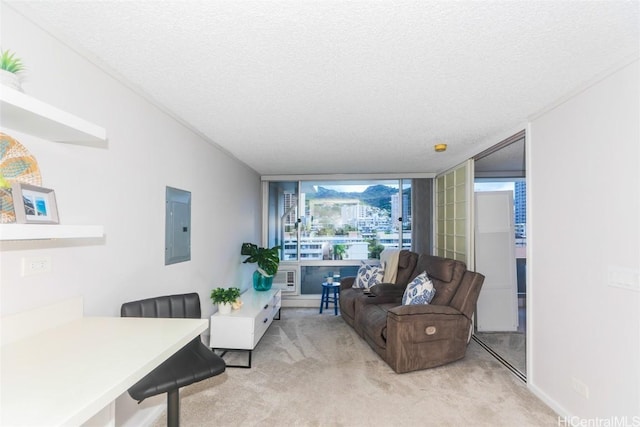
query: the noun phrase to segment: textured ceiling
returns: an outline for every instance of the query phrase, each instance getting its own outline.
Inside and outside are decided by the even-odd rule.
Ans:
[[[639,56],[639,2],[529,1],[494,2],[404,1],[100,1],[59,1],[32,1],[6,2],[62,40],[117,76],[261,174],[390,173],[441,171],[479,152],[492,138],[498,139],[539,111],[607,71]],[[433,152],[434,143],[446,142],[450,149],[441,155]]]

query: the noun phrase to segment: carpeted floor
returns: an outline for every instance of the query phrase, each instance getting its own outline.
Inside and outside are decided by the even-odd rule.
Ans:
[[[482,340],[484,344],[488,346],[521,373],[526,375],[526,335],[518,332],[484,332],[480,333],[475,333],[477,337]]]
[[[518,371],[522,375],[526,378],[526,296],[520,296],[518,300],[518,311],[519,323],[517,332],[476,332],[474,335],[493,351]]]
[[[249,369],[228,368],[224,374],[185,388],[181,391],[181,421],[183,426],[496,426],[557,426],[557,415],[526,389],[525,385],[477,344],[471,341],[465,359],[442,367],[399,375],[393,372],[341,318],[330,313],[319,315],[315,309],[284,308],[280,320],[275,320],[253,353],[253,367]],[[166,424],[166,412],[153,425],[159,427]],[[247,355],[241,354],[236,361],[244,363]]]

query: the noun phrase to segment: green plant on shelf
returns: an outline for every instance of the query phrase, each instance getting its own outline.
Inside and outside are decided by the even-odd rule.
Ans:
[[[25,67],[20,58],[16,57],[15,53],[8,50],[0,50],[0,69],[7,71],[14,74],[17,74],[24,71]]]

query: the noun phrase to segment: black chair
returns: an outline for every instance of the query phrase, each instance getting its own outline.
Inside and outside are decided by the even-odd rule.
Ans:
[[[179,388],[224,373],[226,366],[224,360],[204,345],[198,336],[135,384],[128,391],[131,397],[140,403],[146,398],[167,392],[167,426],[172,427],[178,427],[180,415]],[[121,308],[121,317],[172,318],[201,318],[201,312],[199,295],[195,293],[165,296],[124,303]]]

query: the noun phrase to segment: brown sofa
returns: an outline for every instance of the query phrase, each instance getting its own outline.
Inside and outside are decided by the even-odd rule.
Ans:
[[[458,360],[464,357],[471,332],[473,314],[484,278],[482,274],[466,270],[464,262],[423,254],[419,255],[409,251],[400,251],[396,284],[379,284],[372,287],[370,294],[365,294],[362,289],[352,288],[355,277],[344,277],[341,282],[340,308],[343,319],[359,334],[394,371],[401,373],[438,366]],[[402,296],[407,285],[423,271],[427,272],[437,290],[434,298],[429,305],[402,305]]]

